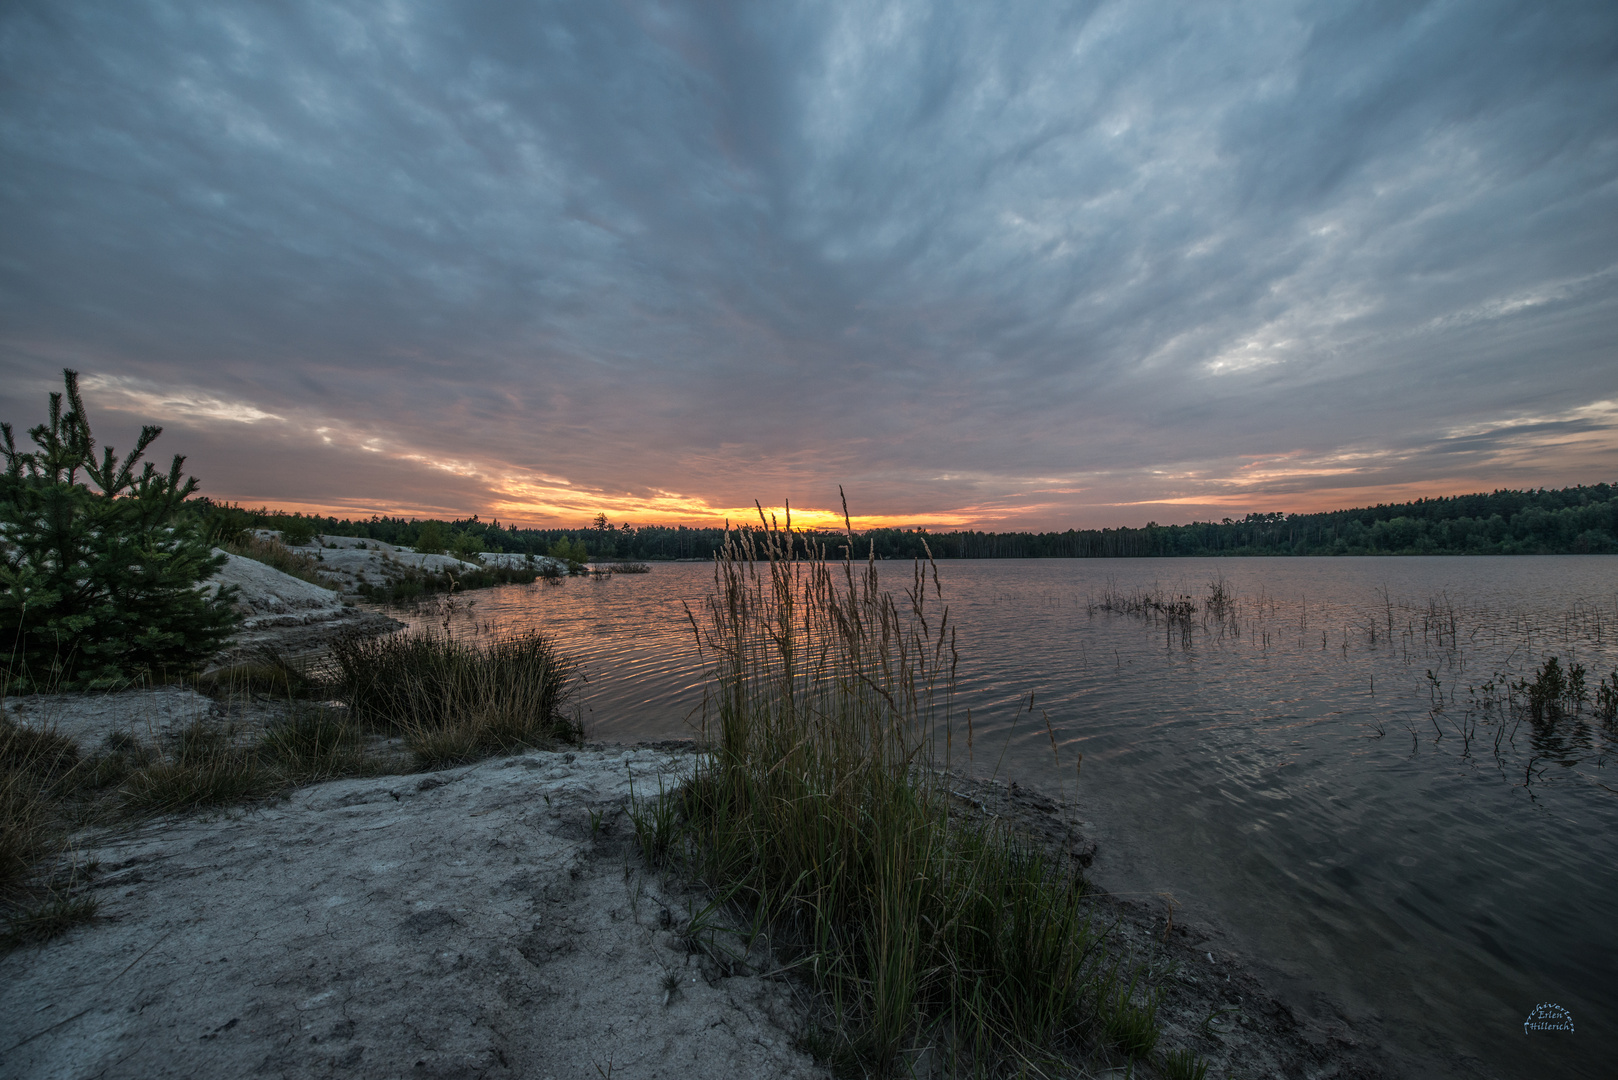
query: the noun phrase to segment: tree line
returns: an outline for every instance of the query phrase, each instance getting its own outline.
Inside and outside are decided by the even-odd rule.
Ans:
[[[1309,514],[1252,513],[1241,519],[1105,529],[1071,529],[1064,532],[1009,532],[872,529],[856,534],[855,555],[914,559],[930,551],[935,558],[1076,558],[1277,555],[1540,554],[1618,553],[1618,486],[1602,483],[1557,489],[1506,490]],[[481,550],[544,555],[563,549],[595,559],[671,560],[711,558],[725,543],[723,528],[614,524],[603,515],[581,528],[526,529],[473,517],[451,521],[380,516],[357,520],[244,509],[196,498],[190,501],[213,535],[252,528],[279,528],[292,539],[319,534],[365,537],[403,546],[467,555]],[[841,532],[806,531],[802,539],[839,556],[847,540]]]

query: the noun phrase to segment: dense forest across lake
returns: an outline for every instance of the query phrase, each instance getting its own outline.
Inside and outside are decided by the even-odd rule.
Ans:
[[[929,549],[936,558],[1072,558],[1276,555],[1553,554],[1618,553],[1618,486],[1603,483],[1550,490],[1505,490],[1311,514],[1251,513],[1240,520],[1055,532],[930,532],[924,529],[875,529],[857,533],[856,553],[863,558],[873,549],[879,558],[916,558]],[[378,516],[356,520],[257,510],[195,499],[189,504],[216,537],[251,528],[275,528],[296,536],[330,535],[366,537],[401,545],[468,554],[479,550],[542,554],[581,544],[592,558],[650,560],[711,557],[724,543],[724,529],[611,523],[604,515],[580,529],[526,529],[474,517],[449,522]],[[808,532],[803,535],[837,553],[847,541],[841,532]]]

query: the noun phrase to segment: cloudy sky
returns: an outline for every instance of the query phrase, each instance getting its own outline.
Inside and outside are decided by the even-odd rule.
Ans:
[[[10,0],[0,7],[0,420],[36,424],[64,365],[81,371],[98,437],[123,448],[142,422],[162,423],[161,458],[180,451],[212,497],[291,508],[498,517],[525,524],[707,521],[790,499],[798,516],[835,505],[839,483],[868,521],[1056,529],[1348,506],[1422,495],[1618,480],[1618,5],[1596,2],[1294,3],[719,3],[196,2]]]

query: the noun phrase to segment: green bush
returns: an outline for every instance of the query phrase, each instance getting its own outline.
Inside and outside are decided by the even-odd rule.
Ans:
[[[290,547],[296,547],[308,544],[316,534],[315,524],[299,515],[292,515],[276,521],[281,535],[281,542]]]
[[[421,554],[442,554],[451,538],[442,523],[429,519],[421,524],[414,550]]]
[[[226,561],[213,553],[194,516],[177,513],[197,485],[195,478],[182,478],[183,457],[176,455],[166,476],[147,463],[138,475],[133,470],[162,428],[144,426],[133,450],[121,462],[112,447],[104,448],[100,462],[74,371],[64,371],[65,393],[51,393],[48,422],[28,431],[38,451],[17,451],[10,423],[0,425],[6,468],[0,479],[0,626],[11,656],[4,681],[8,691],[115,687],[133,680],[189,672],[223,647],[235,625],[231,589],[211,597],[196,587]]]
[[[484,545],[480,539],[468,533],[456,532],[452,537],[448,546],[449,553],[455,557],[464,561],[475,562],[477,554],[485,550]]]
[[[566,562],[571,573],[582,573],[589,556],[586,545],[581,541],[560,538],[551,545],[548,552],[549,557]]]

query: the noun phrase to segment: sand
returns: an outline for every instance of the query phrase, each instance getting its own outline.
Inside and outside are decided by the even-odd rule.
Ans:
[[[50,943],[18,949],[0,960],[0,1075],[19,1080],[78,1077],[535,1077],[827,1076],[795,1044],[801,1009],[787,980],[748,973],[730,974],[689,947],[683,932],[701,900],[648,873],[631,847],[626,805],[632,776],[638,793],[679,781],[692,756],[660,750],[599,749],[564,753],[534,752],[433,774],[336,781],[299,790],[279,805],[212,816],[155,821],[129,833],[87,839],[84,854],[101,862],[93,881],[101,917]]]

